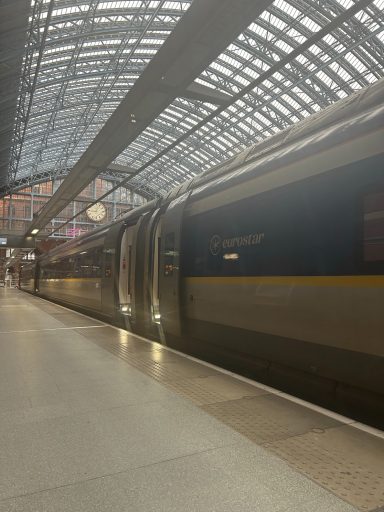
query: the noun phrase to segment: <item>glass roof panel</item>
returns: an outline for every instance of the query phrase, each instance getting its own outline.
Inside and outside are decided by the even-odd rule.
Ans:
[[[384,0],[371,1],[356,14],[341,21],[341,16],[356,3],[350,0],[277,0],[255,20],[199,76],[195,83],[228,95],[229,101],[225,109],[209,102],[179,96],[115,161],[142,171],[132,179],[131,186],[138,191],[149,188],[159,194],[166,193],[172,186],[200,173],[235,154],[245,147],[265,138],[380,78],[384,73]],[[127,93],[191,4],[191,0],[166,1],[162,0],[34,0],[31,4],[30,30],[25,61],[19,112],[22,137],[16,141],[18,158],[11,165],[11,179],[15,180],[43,172],[60,174],[74,165]],[[156,159],[157,155],[175,141],[180,141],[163,156]],[[37,35],[44,42],[41,47],[33,43]]]

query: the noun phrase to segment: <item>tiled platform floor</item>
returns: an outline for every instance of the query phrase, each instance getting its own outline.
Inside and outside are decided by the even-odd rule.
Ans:
[[[0,512],[95,512],[99,511],[234,512],[348,512],[380,509],[384,504],[384,438],[364,432],[335,415],[330,416],[291,401],[263,386],[256,386],[97,321],[15,290],[0,289]]]

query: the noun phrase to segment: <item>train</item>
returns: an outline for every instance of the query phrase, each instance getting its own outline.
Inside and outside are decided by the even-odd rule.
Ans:
[[[224,162],[170,191],[166,197],[156,199],[130,211],[121,218],[57,247],[22,269],[19,288],[95,316],[148,338],[303,398],[382,428],[384,419],[384,83],[383,79],[362,90],[246,149]]]

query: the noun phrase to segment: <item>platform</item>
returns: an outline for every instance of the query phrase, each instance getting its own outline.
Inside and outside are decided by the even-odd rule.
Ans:
[[[384,510],[384,434],[261,385],[255,384],[93,319],[13,289],[0,289],[0,512],[148,512],[152,511],[177,512],[343,512]]]

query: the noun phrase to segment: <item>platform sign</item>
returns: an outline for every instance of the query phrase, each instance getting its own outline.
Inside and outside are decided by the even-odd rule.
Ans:
[[[0,247],[17,248],[29,248],[33,249],[36,245],[35,237],[29,236],[31,237],[26,237],[19,235],[13,235],[3,236],[6,234],[0,234]]]

